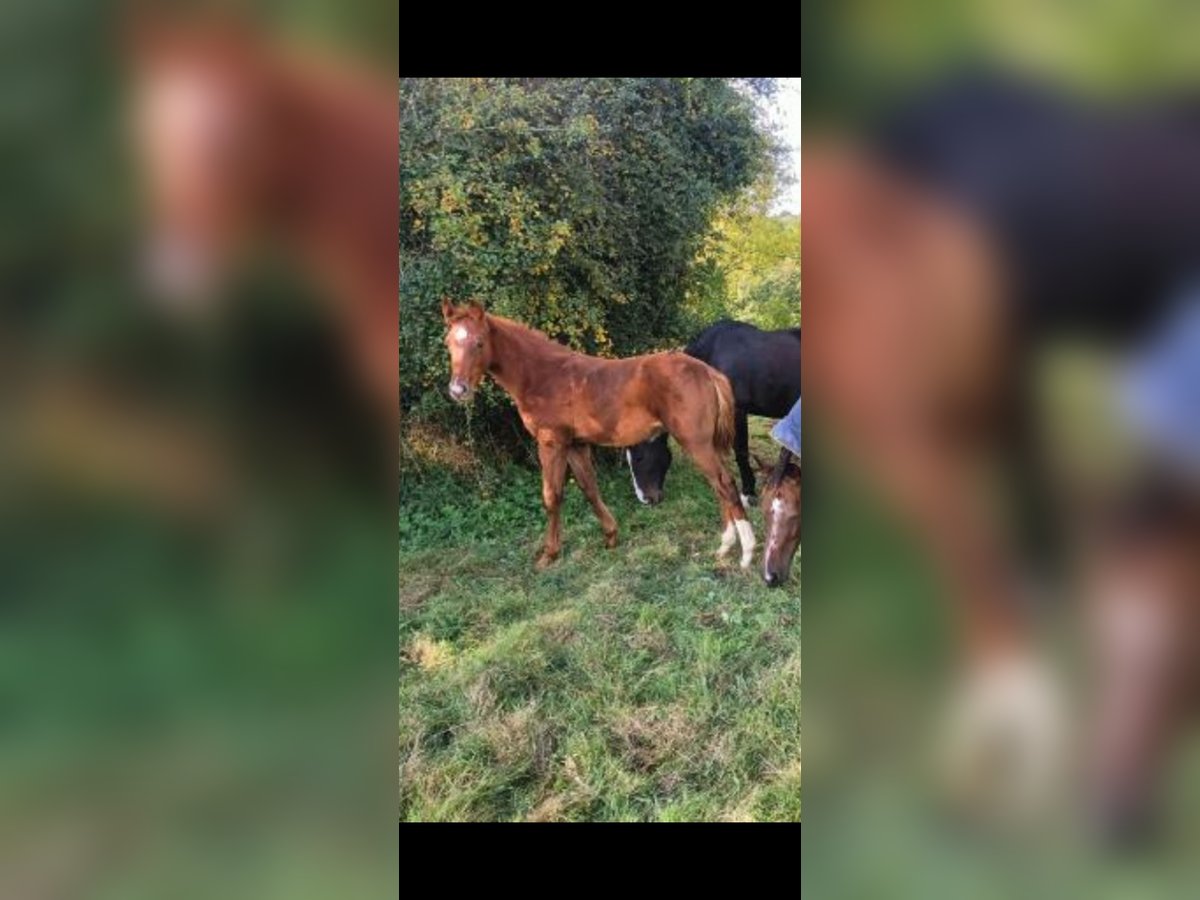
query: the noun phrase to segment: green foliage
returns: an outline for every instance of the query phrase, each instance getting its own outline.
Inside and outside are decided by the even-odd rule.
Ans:
[[[800,253],[800,219],[791,215],[772,216],[767,211],[769,192],[755,191],[738,198],[714,218],[712,229],[698,257],[704,277],[699,280],[690,300],[701,318],[710,321],[723,315],[754,323],[764,328],[777,329],[797,326],[800,321],[801,276]]]
[[[684,341],[702,323],[689,316],[685,300],[690,285],[705,274],[695,264],[714,213],[770,167],[773,147],[757,121],[754,96],[769,96],[770,82],[739,87],[722,79],[475,79],[401,79],[400,90],[401,401],[403,410],[422,419],[444,416],[447,363],[438,304],[441,297],[482,299],[490,309],[526,322],[586,353],[629,356]],[[475,404],[484,427],[495,427],[499,395],[485,391]]]
[[[912,85],[967,66],[994,65],[1020,70],[1092,93],[1113,96],[1138,94],[1149,89],[1190,89],[1200,74],[1200,56],[1194,51],[1200,26],[1200,6],[1167,0],[1095,0],[1086,4],[1033,2],[961,3],[950,0],[914,0],[901,4],[878,0],[856,0],[846,3],[816,3],[806,10],[806,122],[857,118]]]

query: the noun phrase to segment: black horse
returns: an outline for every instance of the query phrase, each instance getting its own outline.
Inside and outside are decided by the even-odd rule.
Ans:
[[[801,395],[801,328],[764,331],[750,324],[729,320],[721,320],[707,328],[686,347],[684,352],[707,363],[726,375],[732,385],[736,404],[735,453],[745,499],[755,496],[755,478],[749,456],[747,414],[780,418],[787,414]],[[638,499],[653,505],[661,501],[666,477],[672,458],[666,434],[628,449],[626,454]]]

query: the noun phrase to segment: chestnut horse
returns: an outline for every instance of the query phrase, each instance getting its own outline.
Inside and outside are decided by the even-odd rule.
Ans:
[[[232,257],[253,240],[266,240],[282,248],[324,287],[360,382],[388,421],[396,417],[398,364],[396,225],[397,105],[394,83],[387,74],[317,58],[312,52],[285,48],[240,23],[224,20],[164,21],[141,9],[131,23],[126,48],[132,76],[131,108],[135,142],[148,208],[147,274],[159,297],[173,300],[176,311],[202,314]]]
[[[768,466],[755,455],[754,460],[766,481],[760,502],[763,515],[765,548],[763,558],[763,579],[771,587],[783,585],[790,576],[792,562],[800,545],[801,535],[801,465],[789,449],[784,447],[775,466]]]
[[[735,485],[721,459],[730,451],[734,436],[734,399],[728,379],[713,368],[680,352],[665,352],[617,360],[601,359],[572,351],[535,330],[501,316],[488,313],[477,303],[459,307],[443,300],[442,310],[451,365],[450,396],[457,402],[467,402],[484,375],[490,375],[514,400],[524,425],[537,442],[548,526],[538,568],[543,568],[558,557],[560,550],[560,509],[568,467],[598,517],[608,548],[617,544],[617,524],[599,494],[589,445],[627,447],[664,432],[670,433],[695,463],[711,486],[720,505],[724,529],[718,556],[723,558],[740,540],[742,568],[749,568],[756,542]]]

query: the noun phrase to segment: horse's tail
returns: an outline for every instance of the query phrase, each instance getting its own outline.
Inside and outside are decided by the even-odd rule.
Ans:
[[[711,366],[705,366],[716,392],[717,404],[717,413],[714,425],[713,439],[715,448],[722,454],[728,453],[733,446],[735,435],[735,402],[731,384],[725,375]]]

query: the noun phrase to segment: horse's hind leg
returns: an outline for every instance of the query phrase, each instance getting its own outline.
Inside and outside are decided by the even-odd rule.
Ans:
[[[746,412],[738,408],[735,417],[735,435],[734,450],[742,486],[742,501],[744,505],[755,496],[755,477],[750,462],[748,442],[748,424]]]
[[[740,541],[742,550],[741,563],[742,568],[748,568],[752,560],[755,544],[753,531],[747,518],[734,481],[722,462],[721,457],[711,443],[696,443],[685,440],[679,441],[684,450],[693,460],[712,488],[720,504],[724,528],[721,545],[718,551],[718,559],[726,556],[736,540]]]
[[[538,434],[538,450],[543,479],[543,504],[547,514],[548,525],[542,552],[537,562],[537,568],[543,569],[559,556],[561,533],[560,508],[564,490],[567,466],[567,447],[555,436]]]
[[[568,463],[577,483],[592,507],[605,535],[605,543],[608,548],[614,547],[617,542],[618,526],[613,516],[601,498],[593,465],[591,448],[588,444],[570,446],[567,452]]]

